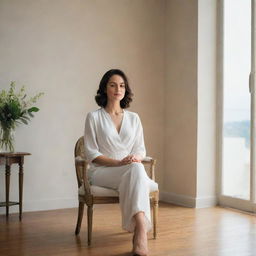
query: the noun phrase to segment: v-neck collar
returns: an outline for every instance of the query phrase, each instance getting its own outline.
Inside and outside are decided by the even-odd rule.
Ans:
[[[113,121],[109,113],[102,107],[103,112],[104,112],[111,123],[113,127],[117,134],[117,135],[121,136],[119,135],[121,134],[124,121],[125,117],[125,111],[123,108],[123,117],[121,123],[120,129],[119,132],[118,132],[114,122]]]

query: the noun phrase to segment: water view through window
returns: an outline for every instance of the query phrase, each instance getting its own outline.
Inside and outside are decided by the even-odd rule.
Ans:
[[[250,199],[250,105],[249,78],[251,63],[251,0],[224,0],[224,43],[223,56],[224,60],[223,65],[223,82],[224,86],[223,105],[223,139],[222,168],[222,194],[225,195],[248,200]]]

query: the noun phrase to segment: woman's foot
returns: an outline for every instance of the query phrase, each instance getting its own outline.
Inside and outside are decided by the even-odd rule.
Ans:
[[[135,230],[133,238],[133,255],[143,256],[148,254],[147,236],[147,234],[146,229],[137,229],[139,230]]]

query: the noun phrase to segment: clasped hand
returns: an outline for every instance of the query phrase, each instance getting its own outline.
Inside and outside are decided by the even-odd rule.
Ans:
[[[140,164],[141,160],[140,157],[139,157],[135,155],[129,155],[127,156],[121,160],[120,161],[120,165],[125,165],[129,164],[133,162],[139,162]]]

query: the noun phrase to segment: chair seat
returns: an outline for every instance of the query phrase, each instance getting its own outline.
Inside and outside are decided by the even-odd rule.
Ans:
[[[92,185],[90,187],[92,195],[94,196],[105,197],[119,197],[119,194],[117,190],[112,189],[98,186]],[[83,185],[79,187],[78,191],[79,195],[84,196],[85,194],[84,186]],[[150,198],[154,197],[156,195],[154,194],[160,192],[157,190],[152,190],[154,191],[150,191]]]
[[[118,191],[116,191],[116,190],[103,187],[92,185],[90,187],[91,192],[93,196],[97,196],[112,197],[118,197],[119,195]],[[85,190],[83,185],[79,187],[78,191],[79,195],[85,195]]]

